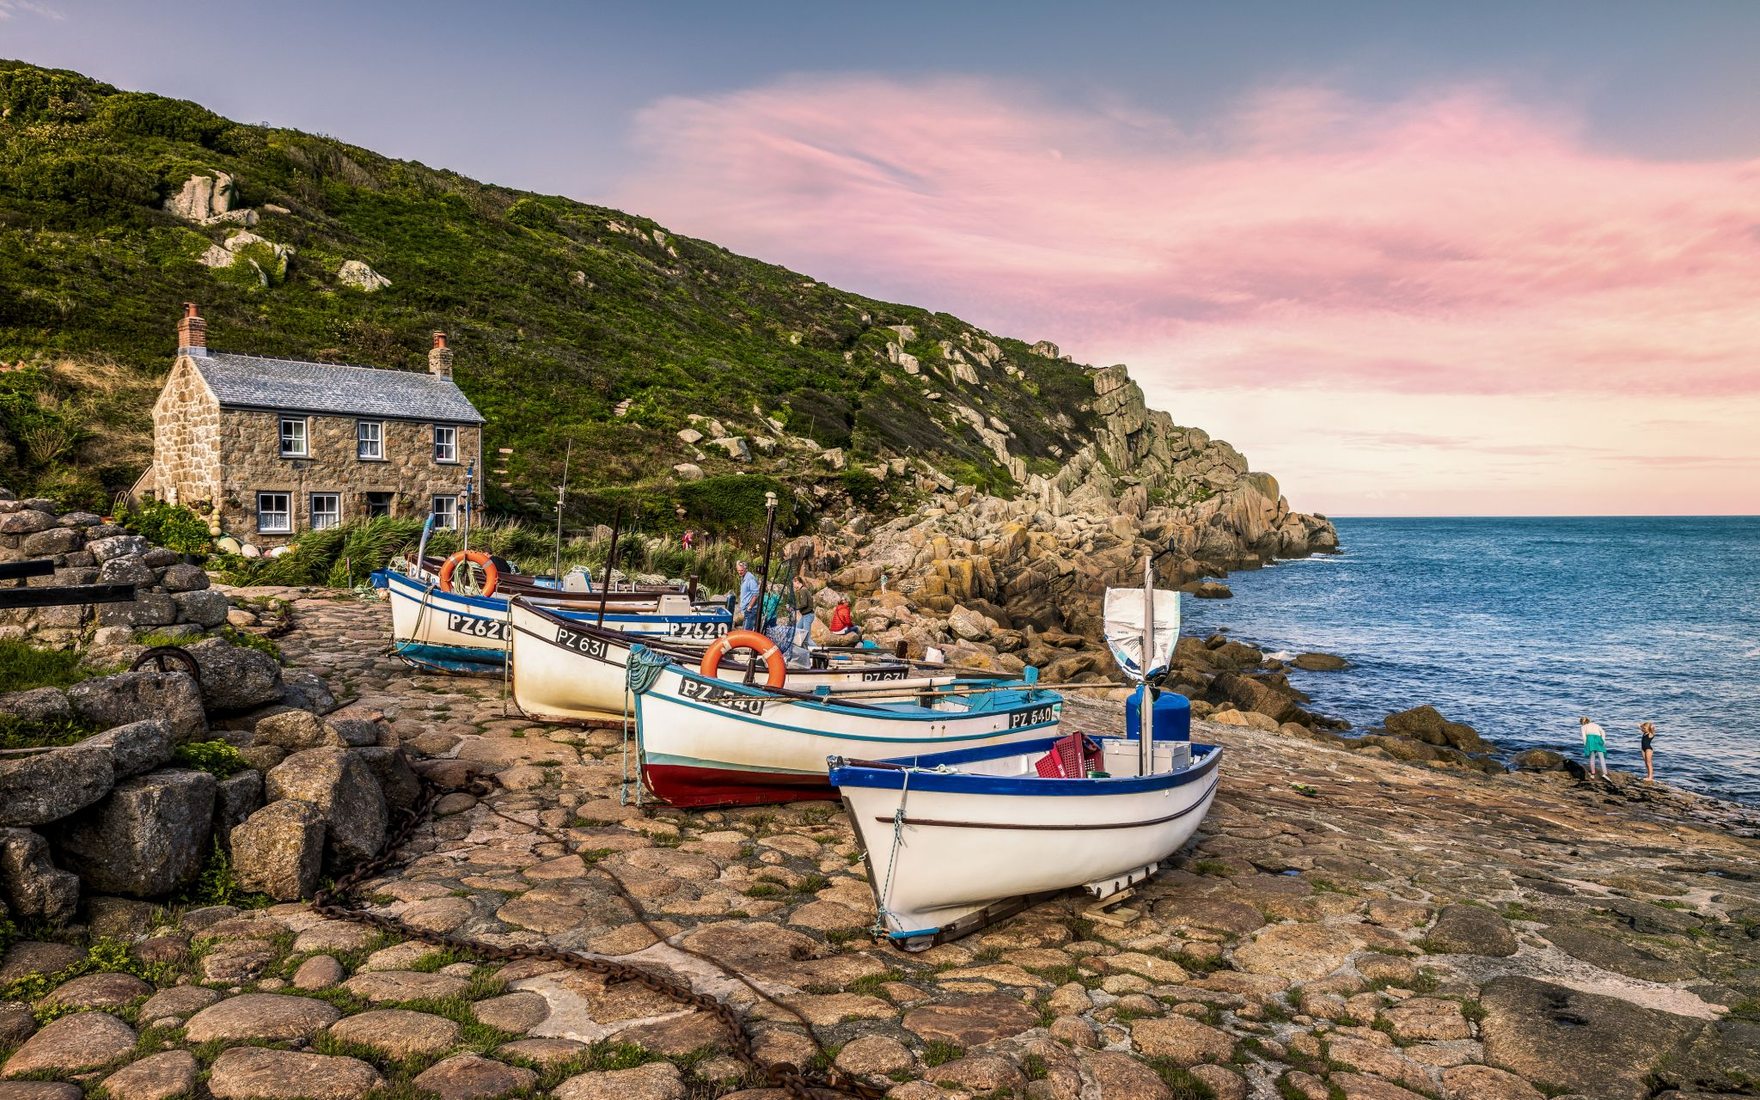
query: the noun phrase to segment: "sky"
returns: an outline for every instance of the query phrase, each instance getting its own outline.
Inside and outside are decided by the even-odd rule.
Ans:
[[[946,311],[999,334],[1051,340],[1082,363],[1127,363],[1153,405],[1232,443],[1278,479],[1295,508],[1337,515],[1760,514],[1760,1],[1184,3],[601,4],[336,2],[0,0],[0,56],[78,70],[119,86],[192,99],[230,117],[317,132],[496,183],[611,205],[858,292]]]

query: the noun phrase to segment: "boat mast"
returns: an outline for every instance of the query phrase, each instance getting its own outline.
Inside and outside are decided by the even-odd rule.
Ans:
[[[1140,775],[1147,776],[1152,773],[1153,759],[1153,708],[1150,691],[1149,680],[1154,651],[1155,594],[1152,562],[1153,551],[1146,553],[1144,565],[1144,618],[1140,672],[1142,680],[1140,708]]]
[[[562,541],[563,518],[570,463],[572,455],[572,438],[569,438],[565,455],[565,464],[561,482],[558,491],[556,510],[557,515],[554,558],[552,574],[560,590],[562,582],[560,566],[560,556]]]
[[[601,588],[601,598],[598,610],[596,625],[602,628],[611,582],[611,578],[620,532],[622,507],[621,502],[615,509],[611,537],[606,560],[603,584]]]
[[[778,502],[777,494],[773,491],[766,491],[765,496],[767,519],[762,562],[759,575],[760,587],[758,606],[758,629],[762,632],[764,621],[764,612],[775,522],[775,515]],[[749,685],[753,682],[757,664],[756,660],[748,661],[744,682]]]

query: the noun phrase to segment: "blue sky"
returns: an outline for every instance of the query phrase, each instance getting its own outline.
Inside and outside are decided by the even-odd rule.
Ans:
[[[997,333],[1054,341],[1084,363],[1127,362],[1152,403],[1239,446],[1258,469],[1275,471],[1296,506],[1340,514],[1760,513],[1760,370],[1760,248],[1760,0],[1130,4],[544,4],[0,0],[0,56],[75,69],[119,86],[192,99],[230,117],[318,132],[495,183],[605,203],[855,291],[951,312]]]

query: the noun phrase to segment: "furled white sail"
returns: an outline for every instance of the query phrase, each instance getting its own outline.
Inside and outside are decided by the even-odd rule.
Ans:
[[[1107,589],[1104,605],[1104,629],[1106,639],[1115,659],[1127,676],[1137,680],[1143,676],[1142,660],[1145,600],[1143,589]],[[1180,607],[1178,591],[1155,589],[1154,594],[1154,648],[1149,669],[1152,674],[1168,667],[1180,631]]]

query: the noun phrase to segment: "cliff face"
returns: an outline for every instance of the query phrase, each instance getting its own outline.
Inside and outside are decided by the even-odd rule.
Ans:
[[[1117,674],[1101,642],[1101,602],[1105,588],[1139,585],[1144,557],[1152,556],[1158,584],[1191,588],[1200,578],[1272,560],[1337,550],[1337,534],[1328,519],[1292,511],[1270,475],[1249,471],[1241,453],[1197,429],[1178,427],[1167,413],[1149,409],[1123,365],[1093,372],[1093,437],[1053,476],[1030,475],[1021,494],[1010,500],[962,486],[935,496],[908,514],[871,529],[859,515],[840,525],[827,523],[827,537],[798,541],[789,551],[833,569],[832,584],[852,595],[863,629],[885,646],[904,641],[913,651],[937,645],[955,662],[1014,669],[1030,663],[1054,680],[1107,679]]]

